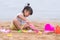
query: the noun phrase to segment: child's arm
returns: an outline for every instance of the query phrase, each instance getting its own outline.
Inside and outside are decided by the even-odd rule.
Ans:
[[[33,23],[31,22],[26,18],[22,15],[18,15],[17,17],[21,19],[27,23],[29,25]]]
[[[21,18],[23,20],[29,25],[31,29],[36,30],[35,26],[27,19],[22,15],[18,15],[17,17]]]

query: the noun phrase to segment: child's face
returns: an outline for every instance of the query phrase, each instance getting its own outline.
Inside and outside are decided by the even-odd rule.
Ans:
[[[24,10],[24,14],[27,18],[30,14],[30,11],[26,10]]]

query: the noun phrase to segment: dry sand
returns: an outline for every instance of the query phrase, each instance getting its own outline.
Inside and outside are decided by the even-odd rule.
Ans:
[[[60,40],[60,35],[58,35],[54,33],[48,34],[43,34],[45,33],[41,34],[29,33],[20,33],[15,30],[12,30],[10,34],[13,35],[9,37],[9,35],[8,37],[6,33],[1,33],[0,31],[0,40]],[[54,25],[55,27],[57,23],[59,26],[60,24],[60,22],[45,22],[43,21],[39,23],[33,22],[35,25],[36,26],[38,26],[36,28],[40,29],[38,30],[43,30],[44,26],[46,23],[50,23]],[[7,21],[8,22],[0,22],[0,26],[4,26],[5,28],[9,28],[11,23]]]

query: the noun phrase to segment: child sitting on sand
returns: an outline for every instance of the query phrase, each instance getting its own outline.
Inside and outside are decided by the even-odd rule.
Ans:
[[[17,16],[13,21],[13,25],[16,26],[11,28],[14,29],[14,28],[20,30],[21,30],[21,26],[24,25],[23,29],[28,28],[32,28],[30,29],[35,30],[35,27],[29,27],[31,26],[31,22],[26,18],[34,13],[33,12],[33,11],[31,7],[29,5],[31,4],[28,3],[28,5],[24,7],[23,11],[22,9],[22,13],[18,14]]]

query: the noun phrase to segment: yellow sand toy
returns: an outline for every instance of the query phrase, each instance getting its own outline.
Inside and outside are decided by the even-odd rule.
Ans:
[[[10,33],[7,34],[8,37],[12,37],[12,34]]]
[[[19,33],[23,32],[24,33],[32,33],[41,34],[43,33],[39,31],[38,33],[37,31],[37,33],[31,30],[18,30]]]

